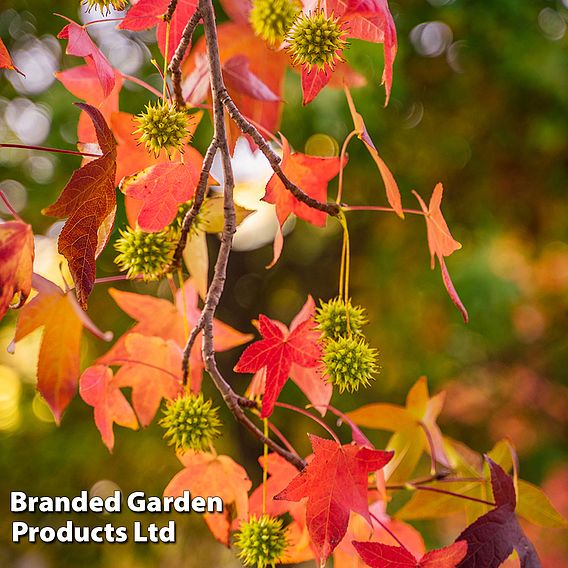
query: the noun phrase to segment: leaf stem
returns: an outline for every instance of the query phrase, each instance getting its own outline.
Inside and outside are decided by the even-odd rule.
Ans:
[[[103,154],[96,154],[77,151],[62,149],[47,147],[31,145],[27,145],[7,143],[0,143],[0,148],[9,148],[24,149],[41,151],[66,154],[85,157],[89,157],[100,158]]]
[[[340,166],[338,184],[338,190],[336,199],[336,203],[339,204],[341,203],[343,191],[343,166],[345,160],[347,147],[352,138],[358,135],[358,131],[354,130],[346,137],[343,143],[340,155]]]
[[[303,415],[311,419],[319,425],[328,432],[337,443],[341,445],[341,443],[339,439],[335,433],[327,424],[317,417],[303,409],[286,403],[280,402],[276,402],[275,406],[293,411]]]
[[[8,199],[4,192],[0,190],[0,198],[4,203],[6,207],[10,213],[14,218],[15,219],[21,222],[23,222],[22,218],[21,218]]]
[[[396,535],[393,531],[376,516],[370,511],[369,510],[369,514],[373,520],[379,524],[399,545],[401,547],[408,552],[410,552],[408,549]]]
[[[353,206],[342,204],[341,207],[343,211],[369,211],[392,212],[396,211],[392,208],[388,207],[376,206],[369,206],[365,205],[361,206]],[[413,209],[403,209],[402,211],[405,213],[419,215],[423,216],[426,214],[422,211]]]
[[[157,89],[150,85],[146,82],[134,76],[129,75],[121,72],[122,77],[127,80],[144,88],[156,96],[160,98],[162,97],[162,93]]]

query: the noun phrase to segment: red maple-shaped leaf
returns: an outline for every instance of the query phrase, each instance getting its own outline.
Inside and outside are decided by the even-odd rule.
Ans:
[[[37,368],[37,388],[50,407],[58,423],[63,412],[75,394],[80,373],[81,338],[84,327],[96,336],[107,341],[112,338],[112,334],[102,334],[81,309],[71,292],[64,293],[58,286],[38,275],[33,275],[33,288],[38,291],[37,295],[21,309],[16,326],[15,337],[9,349],[14,350],[14,344],[38,328],[43,327],[43,331]]]
[[[91,161],[75,171],[56,202],[42,212],[47,215],[67,218],[58,240],[58,251],[66,257],[77,289],[77,297],[81,305],[86,309],[87,299],[93,288],[96,274],[96,259],[101,253],[109,238],[114,220],[116,209],[115,176],[116,168],[116,142],[100,111],[90,105],[83,103],[76,103],[78,107],[87,112],[94,124],[102,156]]]
[[[91,39],[85,28],[73,22],[71,22],[61,30],[57,37],[61,39],[67,39],[68,43],[66,51],[67,55],[72,55],[84,58],[86,62],[92,64],[95,69],[105,97],[111,93],[114,87],[115,81],[115,73],[110,63]]]
[[[314,458],[310,463],[275,499],[298,501],[307,496],[306,523],[319,561],[322,565],[346,534],[350,510],[362,515],[370,524],[368,504],[368,474],[381,469],[392,459],[393,453],[358,446],[354,444],[343,445],[311,435]]]
[[[107,448],[112,451],[114,443],[113,423],[133,429],[138,429],[138,422],[135,414],[128,401],[119,389],[111,369],[102,365],[95,365],[85,370],[79,379],[79,390],[81,398],[89,405],[94,407],[94,417],[95,423]]]
[[[461,244],[453,238],[441,211],[441,202],[443,194],[443,185],[439,182],[433,191],[428,208],[418,192],[413,191],[420,204],[425,216],[427,231],[428,244],[431,256],[431,267],[434,268],[435,264],[435,258],[438,258],[442,273],[443,282],[450,297],[463,316],[465,322],[467,323],[469,319],[468,313],[459,296],[453,284],[445,263],[444,257],[449,256],[454,252],[461,248]]]
[[[0,68],[11,69],[9,70],[14,70],[23,75],[23,73],[16,68],[8,51],[6,47],[1,38],[0,39]]]
[[[317,365],[312,367],[306,367],[293,363],[290,369],[289,377],[300,389],[306,396],[316,410],[318,410],[324,416],[333,393],[333,387],[331,383],[325,379],[323,370],[321,365]],[[315,303],[312,297],[308,295],[308,299],[300,311],[294,318],[290,326],[290,331],[293,331],[299,325],[308,320],[312,321],[315,314]],[[247,396],[254,397],[264,394],[266,386],[266,366],[256,372],[247,390]],[[310,342],[318,342],[320,335],[316,329],[312,329],[308,338]]]
[[[515,549],[518,554],[522,568],[541,568],[541,563],[533,546],[524,533],[518,521],[515,511],[517,503],[516,494],[513,479],[496,463],[486,456],[486,460],[489,466],[491,474],[491,482],[496,508],[479,518],[458,536],[457,541],[465,540],[468,545],[468,550],[464,559],[458,564],[458,568],[497,568],[506,560]]]
[[[125,339],[126,356],[115,378],[116,385],[120,387],[131,387],[133,405],[142,426],[146,426],[150,424],[159,408],[162,398],[171,399],[175,398],[182,389],[181,371],[182,367],[182,350],[173,340],[165,340],[159,337],[150,337],[135,333],[129,333]]]
[[[410,551],[400,546],[392,546],[376,542],[360,542],[354,541],[353,544],[359,554],[366,564],[372,568],[456,568],[467,552],[467,543],[463,541],[457,542],[447,547],[431,551],[425,554],[420,560],[416,559]]]
[[[170,61],[181,39],[185,26],[195,12],[197,5],[197,0],[178,0],[169,27],[169,39],[167,40],[168,27],[163,17],[166,13],[171,0],[139,0],[129,10],[124,20],[120,23],[119,28],[134,31],[140,31],[157,26],[156,33],[159,47],[163,55],[168,51],[168,61]]]
[[[327,189],[329,181],[339,174],[340,168],[345,167],[346,161],[342,165],[339,157],[322,157],[312,156],[297,152],[292,153],[287,139],[282,136],[283,148],[283,155],[281,166],[288,179],[293,182],[311,197],[323,202],[327,201]],[[277,216],[281,227],[291,213],[317,226],[325,226],[327,214],[312,208],[297,199],[286,188],[278,176],[274,174],[269,181],[266,187],[266,193],[263,200],[276,206]]]
[[[291,370],[293,365],[310,368],[318,365],[321,353],[317,340],[317,336],[313,333],[314,323],[310,317],[289,330],[285,325],[261,314],[259,318],[259,329],[263,339],[252,344],[244,352],[234,368],[235,372],[252,373],[265,369],[266,375],[264,394],[262,401],[261,417],[265,418],[271,415],[276,401],[285,383],[290,376]]]
[[[302,104],[305,105],[309,104],[330,81],[333,73],[333,71],[327,67],[321,70],[316,68],[310,69],[305,66],[302,69],[301,78],[301,82],[303,99]]]
[[[33,258],[34,258],[34,240],[31,226],[18,220],[0,224],[0,320],[3,318],[9,307],[18,308],[24,304],[31,291]]]
[[[56,78],[62,83],[69,92],[79,99],[83,100],[88,104],[97,108],[103,116],[106,122],[110,124],[112,114],[119,110],[119,96],[123,83],[122,75],[115,70],[115,82],[111,93],[106,96],[101,85],[94,65],[89,63],[85,65],[81,65],[55,73]],[[80,116],[77,128],[78,140],[83,144],[96,142],[96,131],[88,114],[83,111]]]
[[[142,201],[137,220],[139,227],[148,232],[154,232],[162,230],[173,221],[178,211],[179,205],[188,201],[193,197],[199,177],[199,172],[191,160],[183,163],[169,161],[151,166],[137,173],[127,177],[121,182],[120,190],[127,196]]]

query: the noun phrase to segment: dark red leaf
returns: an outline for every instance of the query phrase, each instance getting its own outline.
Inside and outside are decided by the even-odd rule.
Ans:
[[[251,71],[249,58],[244,55],[236,55],[227,60],[223,66],[223,73],[227,87],[256,100],[270,102],[277,102],[281,100],[260,78]]]

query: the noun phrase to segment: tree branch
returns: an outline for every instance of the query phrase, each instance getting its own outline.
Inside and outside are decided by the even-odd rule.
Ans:
[[[305,461],[294,452],[288,450],[266,436],[246,415],[242,406],[251,406],[251,401],[236,394],[219,371],[216,360],[213,339],[213,319],[225,285],[227,267],[234,234],[236,230],[236,217],[233,197],[234,179],[225,124],[224,108],[221,94],[226,91],[224,86],[220,61],[215,17],[212,0],[199,0],[199,10],[203,20],[210,71],[210,80],[213,103],[214,136],[206,154],[193,206],[186,216],[182,228],[182,233],[175,256],[180,257],[192,223],[198,213],[205,195],[209,173],[216,150],[220,150],[224,175],[224,228],[219,252],[215,266],[213,278],[208,290],[202,314],[189,339],[184,352],[184,379],[189,371],[189,353],[201,329],[203,331],[202,346],[203,357],[206,369],[235,419],[248,429],[258,440],[280,455],[300,470],[306,466]]]
[[[186,25],[183,32],[182,37],[169,66],[169,69],[172,75],[175,102],[178,107],[186,106],[182,91],[182,81],[181,64],[189,46],[194,32],[201,19],[201,14],[198,7],[193,15]]]

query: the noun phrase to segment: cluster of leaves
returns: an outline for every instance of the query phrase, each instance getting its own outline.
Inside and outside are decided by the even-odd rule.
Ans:
[[[58,80],[81,101],[78,129],[79,150],[86,156],[46,215],[67,218],[59,239],[59,251],[67,259],[75,288],[64,290],[33,272],[33,229],[18,217],[0,226],[0,318],[11,307],[20,307],[14,344],[41,326],[44,330],[38,364],[38,388],[58,420],[77,392],[94,410],[94,421],[109,451],[114,447],[114,424],[134,429],[151,424],[165,398],[168,410],[162,420],[185,468],[166,486],[165,495],[178,495],[188,489],[194,494],[216,494],[226,501],[225,513],[204,516],[213,536],[228,546],[236,530],[245,558],[263,567],[276,561],[297,562],[314,558],[321,567],[332,555],[336,568],[358,566],[361,558],[370,567],[498,567],[515,549],[524,568],[540,566],[538,557],[520,527],[516,514],[545,526],[564,527],[566,523],[539,489],[517,479],[514,454],[503,443],[483,462],[478,454],[443,436],[436,422],[444,401],[443,392],[430,398],[425,379],[419,380],[408,395],[406,408],[384,403],[369,404],[346,415],[330,406],[333,389],[322,353],[327,344],[315,322],[315,304],[311,297],[289,326],[261,314],[257,326],[263,338],[247,347],[233,370],[254,375],[247,393],[250,407],[266,424],[277,406],[308,413],[277,401],[289,378],[293,380],[323,417],[330,411],[351,427],[352,443],[345,443],[317,416],[307,413],[330,433],[332,440],[310,435],[313,450],[301,472],[277,453],[266,453],[260,461],[266,475],[262,485],[254,489],[246,471],[231,458],[208,451],[220,423],[200,393],[204,364],[200,341],[199,294],[204,299],[209,286],[205,234],[223,232],[223,198],[206,195],[183,256],[193,280],[173,282],[174,302],[153,296],[110,289],[111,297],[137,323],[81,374],[80,355],[82,328],[109,342],[111,335],[100,332],[84,311],[96,280],[96,260],[111,238],[117,206],[116,186],[123,192],[130,230],[153,234],[167,231],[179,236],[180,219],[198,190],[204,159],[189,141],[203,114],[179,110],[167,96],[135,118],[118,107],[123,80],[92,40],[87,28],[70,20],[58,36],[67,42],[67,54],[83,58],[86,64],[57,73]],[[282,176],[319,203],[327,203],[329,182],[339,175],[337,202],[343,216],[352,209],[343,203],[342,173],[347,164],[346,146],[355,135],[363,142],[384,181],[389,207],[373,207],[405,216],[398,184],[376,149],[347,87],[360,85],[362,78],[341,59],[348,37],[384,44],[384,81],[388,100],[397,45],[393,20],[386,0],[305,0],[279,42],[261,37],[248,1],[225,0],[222,4],[232,20],[218,26],[220,61],[227,91],[242,112],[272,136],[279,130],[284,72],[299,62],[304,105],[312,101],[325,86],[343,86],[355,126],[338,156],[316,156],[294,151],[282,134],[280,174],[276,171],[265,187],[264,201],[273,205],[279,226],[274,243],[274,263],[283,252],[283,225],[292,215],[321,228],[327,223],[327,212],[310,206],[290,191]],[[157,42],[167,63],[198,6],[196,0],[179,0],[170,16],[170,1],[140,0],[131,7],[118,28],[134,31],[156,28]],[[467,313],[450,279],[444,259],[460,248],[441,213],[443,186],[437,184],[428,204],[416,193],[426,224],[432,267],[437,257],[446,289],[467,322]],[[210,67],[204,38],[194,45],[183,67],[183,96],[189,107],[210,106]],[[406,521],[446,515],[465,512],[469,523],[453,544],[427,553],[421,537]],[[338,28],[330,57],[312,61],[300,33],[313,25],[329,31],[331,17]],[[253,338],[214,319],[212,333],[215,352],[247,344]],[[273,528],[276,550],[251,547],[254,518]],[[156,128],[149,109],[158,109],[161,122],[174,116],[173,153],[167,146],[168,138]],[[359,427],[393,431],[385,449],[376,449]],[[209,419],[210,430],[197,439],[186,418],[197,414]],[[392,494],[409,491],[413,497],[399,510],[389,510]],[[4,45],[0,43],[0,67],[15,69]],[[286,549],[279,534],[284,514],[293,520],[286,525]],[[184,357],[189,361],[190,383],[185,386],[182,372]],[[229,130],[230,146],[234,148],[239,131],[234,123]],[[191,329],[199,331],[188,353],[184,351]],[[424,456],[430,456],[430,474],[422,478]],[[144,241],[138,239],[127,252],[133,256]],[[237,211],[239,221],[251,212],[241,209]],[[129,271],[132,278],[144,273],[139,269]]]

